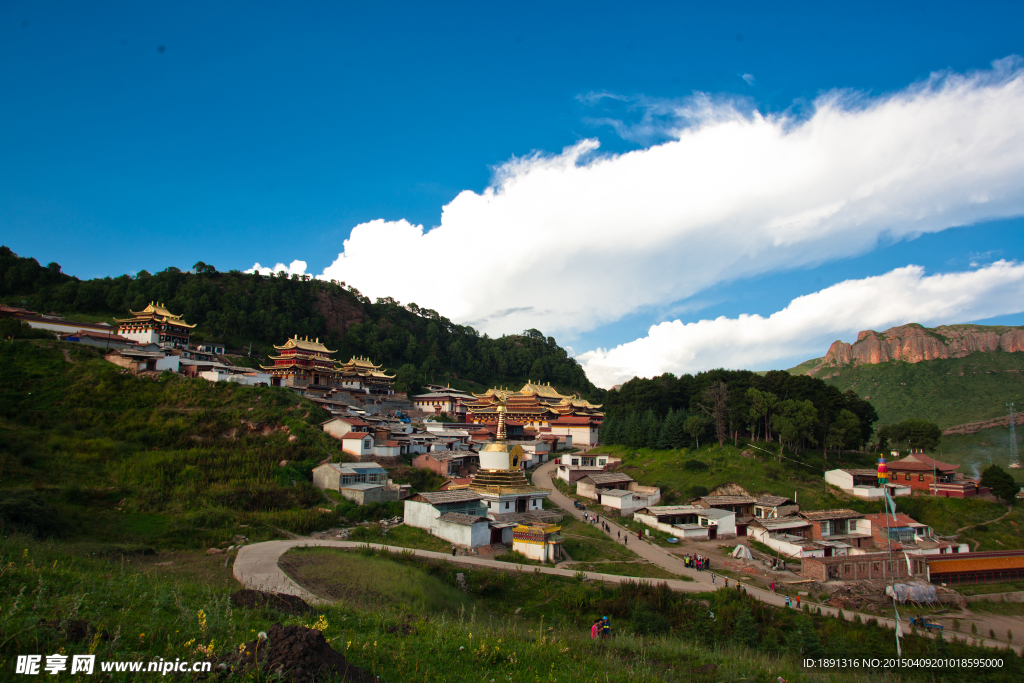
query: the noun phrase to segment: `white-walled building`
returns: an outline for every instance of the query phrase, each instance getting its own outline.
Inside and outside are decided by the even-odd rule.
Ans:
[[[598,444],[599,429],[601,421],[593,417],[571,416],[563,416],[549,422],[550,434],[572,436],[572,443],[578,447],[592,447]]]
[[[343,451],[357,457],[362,461],[367,461],[371,460],[374,454],[374,438],[372,434],[364,432],[349,432],[341,437],[342,447]]]
[[[825,472],[824,477],[826,482],[852,495],[871,500],[884,498],[884,489],[878,486],[878,472],[874,469],[862,469],[836,469]],[[902,486],[891,483],[888,487],[893,497],[911,495],[912,489],[908,486]]]
[[[669,533],[681,538],[704,538],[708,540],[736,538],[736,516],[734,512],[715,508],[704,508],[693,505],[677,505],[675,506],[652,506],[638,510],[633,515],[634,520],[652,528]]]
[[[496,542],[512,541],[512,527],[498,529],[493,535],[482,496],[470,490],[459,489],[446,491],[419,493],[406,500],[404,506],[404,521],[407,525],[428,530],[431,534],[461,547],[477,547],[489,545]],[[496,535],[497,541],[491,537]]]

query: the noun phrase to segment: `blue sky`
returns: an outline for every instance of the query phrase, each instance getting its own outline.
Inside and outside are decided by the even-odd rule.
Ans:
[[[785,117],[793,127],[812,118],[822,95],[839,91],[858,93],[850,112],[922,82],[935,72],[969,74],[1024,51],[1024,3],[518,3],[515,7],[474,3],[304,4],[300,8],[277,3],[105,4],[6,2],[0,7],[0,240],[18,252],[85,278],[175,265],[184,269],[202,259],[222,270],[305,261],[307,273],[321,274],[336,261],[354,227],[382,218],[427,229],[442,224],[442,210],[464,191],[483,195],[512,159],[558,158],[565,148],[596,138],[601,148],[586,160],[639,152],[679,138],[680,108],[692,107],[696,92],[749,116]],[[633,302],[568,317],[544,298],[601,288],[587,280],[587,262],[561,259],[562,245],[517,224],[509,211],[500,230],[481,218],[477,251],[452,248],[412,269],[457,269],[521,236],[534,246],[533,257],[556,275],[537,291],[502,295],[516,286],[511,279],[484,302],[428,300],[443,313],[495,333],[536,325],[556,334],[577,352],[610,348],[647,335],[649,326],[678,318],[683,324],[720,316],[771,315],[796,297],[915,264],[928,273],[964,272],[1024,256],[1015,187],[1004,188],[1005,207],[959,228],[956,220],[881,236],[845,251],[825,250],[819,262],[805,253],[758,268],[726,270]],[[374,295],[386,294],[351,258],[328,272]],[[774,355],[747,361],[780,366],[808,351],[781,344]],[[993,318],[999,322],[1024,323],[1013,304]],[[595,233],[596,248],[614,250],[615,234]],[[657,265],[684,270],[691,266],[683,256]],[[536,280],[546,278],[535,263],[518,272]],[[979,315],[977,306],[934,315]],[[627,213],[620,229],[627,248],[631,232]],[[484,273],[503,269],[499,258]],[[371,245],[385,253],[386,238]]]

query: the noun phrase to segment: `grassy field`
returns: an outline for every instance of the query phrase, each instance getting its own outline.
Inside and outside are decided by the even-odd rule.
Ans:
[[[825,369],[816,376],[843,390],[852,389],[863,398],[868,397],[878,413],[881,424],[890,424],[909,418],[929,419],[943,427],[999,417],[1006,415],[1006,403],[1012,401],[1024,406],[1024,353],[979,353],[963,358],[911,363],[897,361],[873,365],[848,366],[839,370],[837,376],[825,378],[835,369]]]
[[[100,661],[222,657],[274,623],[317,626],[333,647],[383,681],[598,681],[613,683],[750,681],[756,683],[810,680],[800,666],[802,656],[892,656],[892,633],[874,626],[775,609],[730,591],[688,596],[631,584],[615,587],[515,572],[458,569],[445,562],[427,563],[374,554],[334,553],[315,548],[285,557],[305,558],[304,570],[333,585],[346,600],[303,616],[231,606],[227,596],[238,587],[220,560],[188,551],[149,556],[101,557],[15,535],[0,540],[0,671],[13,671],[15,655],[31,652],[77,654],[93,652]],[[989,652],[960,643],[938,642],[910,636],[904,640],[904,656],[993,656]],[[1023,660],[1000,653],[1002,668],[973,671],[971,679],[980,683],[1021,680]],[[877,670],[815,671],[814,681],[858,682],[878,680]],[[76,642],[65,639],[61,626],[71,619],[83,619],[101,635]],[[589,622],[601,615],[611,616],[613,639],[595,643],[589,639]],[[901,680],[933,680],[931,671],[907,670]],[[468,592],[455,591],[455,572],[465,572]],[[173,673],[164,680],[192,680]]]
[[[856,498],[824,485],[823,472],[826,467],[873,467],[874,455],[848,454],[839,462],[832,453],[826,462],[820,453],[789,454],[780,462],[753,450],[728,444],[720,448],[717,443],[694,452],[669,450],[633,449],[617,446],[601,448],[623,459],[621,470],[642,484],[660,486],[665,504],[684,502],[694,495],[726,483],[739,484],[754,496],[765,493],[795,498],[803,509],[849,508],[867,514],[881,512],[881,503]],[[1005,506],[985,500],[937,498],[916,495],[897,499],[897,507],[919,521],[932,526],[939,535],[953,534],[962,527],[979,524],[998,518],[1007,511]],[[966,529],[958,535],[959,540],[969,543],[972,550],[998,550],[1024,547],[1024,506],[1016,505],[1009,517],[998,524]],[[652,532],[656,543],[668,547],[667,534]],[[627,519],[622,524],[632,527]]]
[[[165,548],[196,548],[217,544],[239,533],[256,540],[280,536],[281,530],[302,533],[337,525],[347,508],[334,509],[309,482],[311,469],[324,458],[345,459],[338,444],[318,427],[327,414],[321,408],[286,389],[244,387],[229,383],[211,383],[166,373],[156,378],[137,378],[103,359],[98,350],[76,344],[42,341],[18,341],[0,346],[0,510],[18,510],[18,521],[3,513],[9,529],[36,531],[41,525],[77,540],[120,543],[146,543]]]

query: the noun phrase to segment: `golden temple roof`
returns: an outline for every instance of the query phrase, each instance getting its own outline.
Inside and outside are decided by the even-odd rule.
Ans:
[[[280,350],[295,349],[318,352],[324,354],[331,354],[336,353],[336,350],[330,350],[320,343],[318,338],[311,340],[307,337],[301,338],[297,336],[288,339],[285,345],[281,346],[274,345],[274,348]]]
[[[191,325],[184,322],[179,315],[171,313],[163,304],[151,302],[143,311],[137,312],[129,310],[130,314],[135,317],[127,319],[116,319],[116,322],[123,323],[130,323],[148,319],[156,320],[183,327],[193,328],[197,325]]]

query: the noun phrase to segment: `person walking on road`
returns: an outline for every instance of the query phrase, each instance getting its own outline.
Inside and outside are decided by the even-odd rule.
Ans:
[[[799,595],[796,598],[796,609],[800,611],[801,605],[801,599]]]
[[[453,545],[451,551],[451,553],[453,557],[456,556],[457,551],[456,546]]]
[[[789,609],[791,606],[791,599],[787,594],[786,598],[785,603],[786,608]]]
[[[715,584],[716,580],[716,576],[713,572],[712,575],[712,581],[713,585]]]
[[[776,584],[774,580],[770,583],[770,588],[773,594],[776,592]]]

